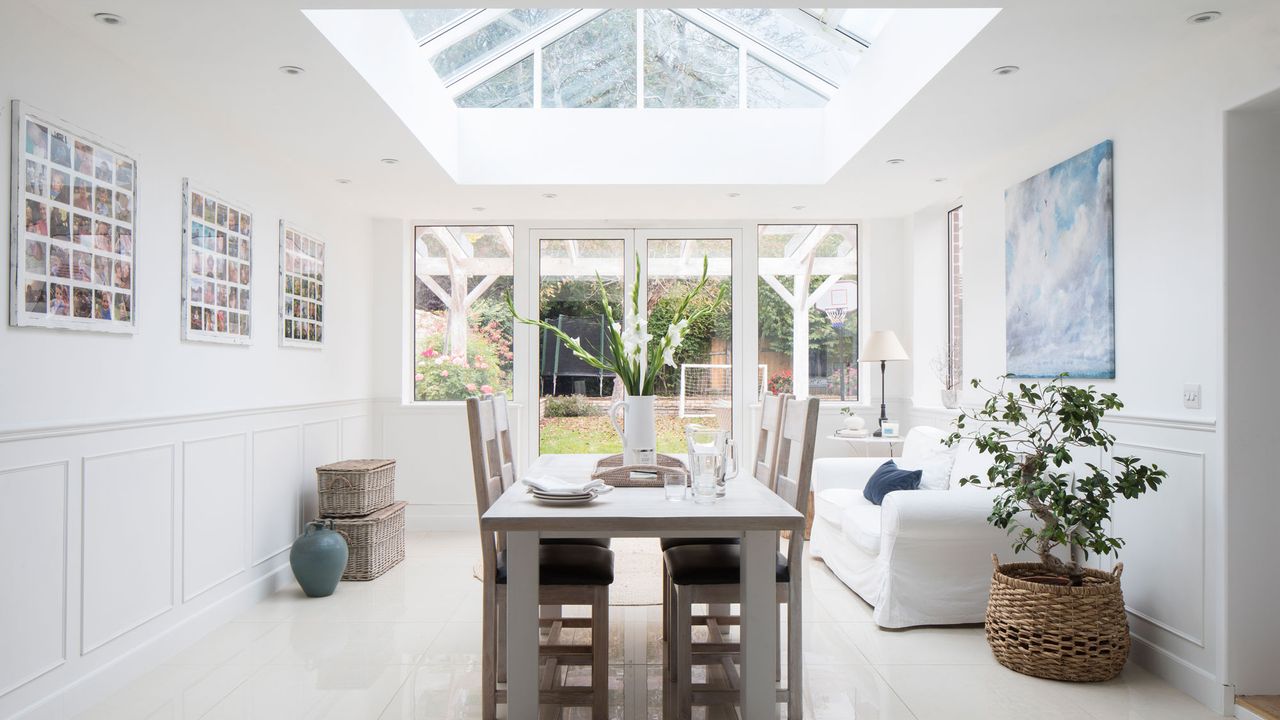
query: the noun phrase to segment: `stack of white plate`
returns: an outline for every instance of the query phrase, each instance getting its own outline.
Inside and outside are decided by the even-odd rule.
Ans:
[[[599,494],[596,489],[579,493],[565,493],[561,492],[551,493],[539,491],[530,487],[529,492],[538,502],[551,505],[580,505],[588,503],[595,499]]]

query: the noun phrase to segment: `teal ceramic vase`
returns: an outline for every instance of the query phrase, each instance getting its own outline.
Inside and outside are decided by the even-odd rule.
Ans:
[[[302,534],[295,540],[290,553],[290,563],[294,576],[306,595],[310,597],[326,597],[334,592],[346,566],[348,557],[348,547],[345,537],[333,530],[331,521],[316,520],[308,523]]]

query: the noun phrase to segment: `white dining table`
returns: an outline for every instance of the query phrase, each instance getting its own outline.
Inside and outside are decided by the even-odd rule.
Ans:
[[[761,720],[778,717],[775,671],[778,619],[776,580],[777,532],[787,530],[803,533],[804,518],[795,508],[744,472],[727,483],[726,495],[715,503],[699,504],[689,499],[678,502],[666,501],[664,488],[617,488],[582,506],[552,506],[537,502],[522,483],[514,483],[481,517],[481,531],[507,533],[507,717],[513,720],[538,718],[538,625],[539,548],[541,538],[605,537],[735,537],[741,539],[741,717],[745,720]],[[587,480],[602,455],[543,455],[525,472],[577,481]]]

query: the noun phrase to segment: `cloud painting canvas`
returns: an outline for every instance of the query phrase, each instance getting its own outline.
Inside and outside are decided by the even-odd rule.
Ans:
[[[1019,377],[1052,377],[1064,372],[1079,378],[1115,378],[1113,179],[1113,143],[1109,139],[1037,175],[1010,187],[1005,194],[1006,222],[1006,372]]]

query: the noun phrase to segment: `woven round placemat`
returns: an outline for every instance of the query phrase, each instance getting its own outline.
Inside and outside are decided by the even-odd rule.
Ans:
[[[1079,587],[1053,585],[1030,581],[1024,578],[1056,574],[1040,563],[1016,563],[1001,565],[993,555],[994,572],[986,618],[986,636],[995,657],[1004,666],[1023,674],[1049,679],[1077,682],[1095,682],[1111,679],[1120,673],[1128,657],[1130,640],[1120,580],[1123,565],[1118,563],[1113,573],[1085,568],[1084,584]]]

